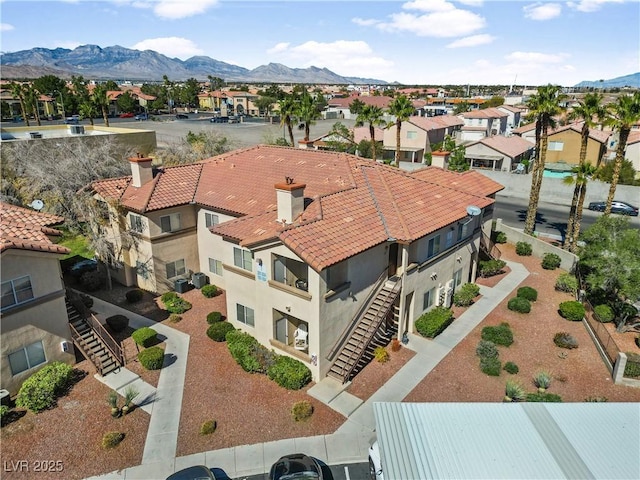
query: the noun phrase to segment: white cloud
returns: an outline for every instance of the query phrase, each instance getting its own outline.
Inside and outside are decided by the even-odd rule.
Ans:
[[[479,7],[483,5],[484,1],[485,0],[457,0],[462,4],[474,7]]]
[[[407,2],[402,5],[402,8],[406,10],[417,10],[431,12],[439,12],[455,10],[455,6],[451,3],[445,0],[416,0]]]
[[[504,56],[509,61],[536,64],[556,64],[564,61],[569,55],[565,53],[549,54],[534,52],[528,52],[516,51]]]
[[[556,3],[538,3],[529,5],[523,7],[525,17],[534,20],[547,20],[555,18],[560,16],[562,8],[560,4]]]
[[[580,0],[576,2],[568,2],[568,6],[575,9],[579,11],[588,13],[598,11],[604,4],[609,3],[624,3],[625,0]]]
[[[3,32],[14,30],[14,26],[10,24],[4,23],[0,23],[0,31]]]
[[[409,32],[418,36],[446,38],[468,35],[484,27],[486,23],[483,17],[472,12],[455,8],[450,10],[441,10],[421,15],[417,15],[412,13],[398,13],[390,15],[390,21],[377,23],[376,27],[384,31],[391,32]]]
[[[219,4],[219,0],[168,0],[146,1],[134,1],[129,3],[136,8],[152,9],[155,15],[161,18],[168,19],[179,19],[198,15]],[[124,4],[129,2],[125,0],[116,0],[116,3]]]
[[[358,25],[365,26],[371,26],[380,23],[378,20],[372,19],[364,19],[357,17],[356,17],[352,19],[352,22]]]
[[[292,45],[282,42],[269,49],[268,53],[278,57],[278,61],[284,63],[293,68],[306,68],[312,66],[324,67],[342,76],[378,77],[387,76],[393,73],[393,62],[380,57],[375,56],[370,46],[365,41],[356,41],[337,40],[337,41],[324,43],[315,41],[310,41],[297,45]]]
[[[165,37],[163,38],[147,39],[137,43],[129,48],[137,50],[153,50],[171,58],[176,57],[184,60],[196,55],[202,55],[205,53],[190,40],[178,37]]]
[[[494,36],[487,34],[480,34],[477,35],[466,37],[456,40],[445,46],[448,48],[475,47],[476,46],[492,43],[495,39]]]

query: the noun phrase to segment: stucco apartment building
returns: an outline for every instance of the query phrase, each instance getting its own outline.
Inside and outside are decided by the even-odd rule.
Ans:
[[[432,167],[410,173],[386,165],[342,153],[269,146],[259,146],[227,153],[195,164],[153,170],[149,158],[131,158],[132,176],[93,183],[96,196],[120,203],[123,213],[114,229],[135,230],[139,240],[123,257],[126,283],[161,293],[172,288],[177,279],[190,277],[191,272],[204,272],[212,283],[226,290],[227,320],[278,353],[293,356],[308,365],[317,380],[334,368],[352,335],[380,298],[388,305],[378,313],[378,330],[397,329],[398,335],[413,330],[415,319],[433,306],[450,303],[455,288],[475,278],[481,239],[490,227],[495,193],[503,187],[477,172],[455,173]]]
[[[62,217],[42,213],[0,202],[1,264],[1,280],[2,292],[0,330],[0,342],[1,388],[14,395],[25,380],[41,367],[53,361],[59,361],[74,364],[75,358],[65,303],[65,293],[59,259],[70,251],[66,248],[55,244],[54,239],[61,233],[52,226],[63,222]]]
[[[504,135],[507,130],[507,123],[511,114],[503,109],[495,108],[487,108],[470,111],[457,116],[463,120],[464,124],[460,130],[460,134],[459,139],[461,142],[476,141],[486,137],[497,135]]]

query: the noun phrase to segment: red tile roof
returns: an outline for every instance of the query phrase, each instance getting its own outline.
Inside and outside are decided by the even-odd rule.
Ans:
[[[383,109],[388,108],[389,104],[393,99],[392,97],[382,96],[359,96],[357,97],[338,97],[328,100],[328,106],[336,108],[348,108],[349,106],[356,98],[366,105],[371,105],[379,107]]]
[[[456,116],[450,115],[441,115],[439,116],[429,117],[411,116],[407,121],[426,131],[445,129],[454,126],[460,126],[464,125],[464,121]]]
[[[18,249],[65,254],[71,251],[67,248],[53,243],[49,237],[61,235],[61,231],[49,227],[64,222],[64,217],[39,212],[5,203],[0,201],[0,252],[9,249]]]
[[[468,119],[499,118],[508,117],[508,113],[502,111],[496,108],[487,108],[485,109],[473,110],[473,111],[462,113],[461,116]]]
[[[534,145],[530,142],[518,136],[507,137],[499,135],[493,135],[495,136],[485,138],[467,146],[469,147],[478,143],[483,144],[490,148],[508,156],[514,158],[534,148]]]

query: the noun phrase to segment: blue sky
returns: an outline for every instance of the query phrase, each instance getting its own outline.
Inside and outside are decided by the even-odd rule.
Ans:
[[[552,83],[571,85],[583,80],[607,79],[640,71],[640,2],[636,0],[512,1],[471,0],[357,1],[294,0],[284,1],[202,0],[69,0],[59,1],[1,0],[1,52],[11,52],[33,48],[74,48],[79,45],[94,44],[104,47],[116,45],[142,50],[149,49],[183,60],[195,55],[202,55],[251,69],[272,62],[281,63],[293,68],[325,67],[340,75],[366,77],[411,84],[507,84],[534,85]]]

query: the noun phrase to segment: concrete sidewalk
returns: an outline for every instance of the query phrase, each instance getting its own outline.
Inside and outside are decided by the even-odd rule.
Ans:
[[[410,333],[407,347],[415,351],[416,355],[371,397],[365,402],[343,390],[347,387],[330,378],[324,379],[310,389],[308,393],[347,417],[345,422],[334,434],[312,437],[288,439],[252,445],[247,445],[211,451],[175,458],[169,455],[158,459],[155,463],[143,461],[142,465],[92,478],[97,479],[163,479],[175,471],[194,465],[206,465],[212,468],[223,470],[229,478],[240,478],[244,476],[268,473],[271,465],[281,456],[296,452],[304,452],[323,461],[328,465],[367,462],[368,448],[375,435],[374,402],[402,401],[459,342],[463,339],[530,274],[522,264],[506,262],[512,271],[493,288],[481,287],[482,298],[469,308],[440,335],[432,341]],[[149,435],[147,441],[154,438]]]

